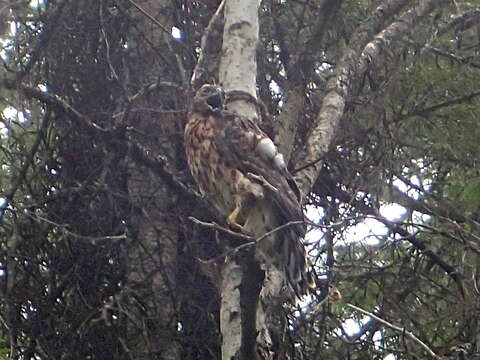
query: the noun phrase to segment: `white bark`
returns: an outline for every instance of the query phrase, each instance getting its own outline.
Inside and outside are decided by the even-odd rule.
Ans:
[[[256,77],[257,71],[256,56],[256,52],[259,34],[258,10],[260,4],[260,0],[226,0],[224,18],[225,16],[225,23],[223,40],[222,57],[220,62],[219,79],[221,85],[225,91],[238,90],[246,92],[250,94],[256,99]],[[228,104],[228,108],[250,118],[256,118],[256,108],[254,104],[242,100],[238,100]]]
[[[240,358],[240,354],[242,337],[242,322],[240,296],[240,291],[243,275],[243,271],[239,264],[233,259],[227,259],[222,270],[221,299],[220,328],[222,336],[222,359],[236,359]]]
[[[243,259],[228,258],[222,270],[221,303],[220,313],[222,340],[222,359],[236,359],[248,357],[255,357],[255,327],[255,308],[258,301],[258,291],[255,285],[255,276],[248,271],[257,271],[249,268],[244,264],[255,264],[246,256],[252,256],[251,252],[242,254]],[[224,14],[224,30],[222,52],[219,68],[219,82],[226,92],[234,90],[248,93],[256,100],[256,74],[257,70],[256,57],[256,51],[259,34],[258,12],[260,0],[226,0]],[[256,108],[255,104],[242,100],[234,100],[227,104],[228,109],[251,119],[257,118]]]

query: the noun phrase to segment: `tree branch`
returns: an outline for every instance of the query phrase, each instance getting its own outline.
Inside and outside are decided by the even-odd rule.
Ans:
[[[467,29],[473,26],[478,26],[480,18],[480,8],[477,7],[459,15],[452,16],[447,23],[440,25],[436,33],[436,38],[440,37],[447,32],[459,26],[463,30]]]
[[[104,129],[83,114],[78,111],[67,102],[55,94],[44,92],[38,89],[22,85],[16,80],[4,78],[0,83],[5,88],[9,90],[16,90],[20,92],[29,99],[35,99],[45,104],[50,105],[56,108],[59,108],[67,113],[67,114],[72,115],[73,119],[79,120],[90,129],[103,132],[107,132],[109,130]]]
[[[60,18],[62,14],[63,10],[65,6],[69,1],[62,1],[58,6],[56,10],[53,14],[44,28],[37,38],[38,40],[33,50],[29,55],[28,61],[24,67],[17,75],[16,83],[19,83],[29,72],[33,66],[38,60],[42,52],[47,50],[49,42],[52,36],[51,35],[55,30],[57,26],[61,23]]]
[[[381,216],[375,215],[371,216],[367,216],[373,218],[382,223],[389,229],[393,232],[398,234],[402,236],[405,240],[411,243],[414,247],[422,252],[426,256],[435,264],[437,265],[449,275],[456,284],[463,298],[465,298],[465,292],[464,288],[462,275],[458,272],[456,268],[451,265],[447,263],[437,254],[426,246],[424,241],[417,238],[416,234],[412,234],[401,226],[403,224],[393,222],[388,220]]]
[[[436,111],[443,108],[464,103],[470,101],[476,97],[480,96],[480,89],[466,95],[458,97],[452,99],[432,106],[419,110],[414,111],[406,115],[405,117],[420,116],[424,116],[428,114]]]
[[[318,177],[319,171],[323,165],[323,161],[319,161],[327,152],[333,141],[337,128],[344,113],[346,104],[354,79],[366,70],[370,64],[390,42],[407,33],[411,32],[420,21],[434,9],[446,3],[446,0],[426,0],[404,14],[386,28],[376,35],[373,40],[367,43],[368,39],[375,33],[383,22],[393,11],[397,11],[406,5],[407,1],[393,0],[378,7],[372,16],[364,22],[351,41],[351,46],[346,49],[335,69],[335,76],[331,77],[327,84],[327,90],[319,113],[314,122],[306,143],[306,150],[305,163],[313,164],[304,170],[295,177],[304,193],[308,193]]]
[[[411,332],[405,329],[398,326],[394,325],[370,312],[369,312],[351,304],[346,304],[346,306],[362,313],[372,318],[386,326],[390,328],[403,334],[421,346],[432,358],[441,360],[442,358],[430,349],[424,342],[419,339]]]
[[[175,58],[182,82],[183,85],[186,85],[186,72],[181,59],[179,55],[175,52],[173,50],[171,43],[171,39],[173,38],[171,30],[168,29],[162,24],[153,16],[149,13],[133,0],[126,0],[131,4],[139,11],[145,16],[149,19],[161,29],[164,33],[168,34],[167,38],[165,42],[170,52]],[[187,54],[190,54],[190,50],[185,45],[185,44],[180,42],[181,46],[182,46],[187,50]]]
[[[206,83],[219,83],[219,66],[223,41],[224,17],[225,0],[223,0],[218,7],[215,13],[212,17],[201,39],[201,53],[192,74],[191,83],[192,87],[195,89]]]
[[[480,68],[480,63],[472,61],[470,57],[468,58],[461,57],[453,54],[445,52],[437,48],[433,47],[426,47],[425,49],[426,51],[430,51],[435,54],[457,62],[459,63],[468,65],[474,68]]]
[[[14,178],[13,183],[8,191],[3,194],[3,196],[6,200],[0,209],[3,213],[3,211],[13,200],[15,194],[21,185],[26,179],[27,172],[31,165],[33,165],[35,156],[45,135],[48,125],[50,121],[50,112],[47,110],[44,115],[41,123],[40,128],[37,133],[35,140],[25,157],[23,165],[20,169],[18,173]],[[1,215],[0,221],[5,218]]]

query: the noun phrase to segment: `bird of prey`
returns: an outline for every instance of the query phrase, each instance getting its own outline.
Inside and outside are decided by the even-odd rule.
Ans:
[[[311,277],[307,269],[306,255],[302,240],[305,234],[304,218],[301,203],[301,194],[292,176],[287,169],[283,156],[279,152],[271,139],[250,119],[228,110],[224,107],[224,93],[220,87],[206,83],[195,94],[185,129],[185,144],[187,160],[191,172],[199,187],[201,193],[209,198],[219,213],[223,215],[234,230],[246,233],[258,239],[268,232],[274,230],[272,234],[256,243],[262,261],[273,265],[286,275],[285,284],[291,288],[297,297],[306,294],[311,284]],[[251,213],[256,209],[255,216]]]

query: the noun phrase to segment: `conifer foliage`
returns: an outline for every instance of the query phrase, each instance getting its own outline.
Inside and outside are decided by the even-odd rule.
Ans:
[[[240,256],[249,249],[236,237],[230,247],[220,246],[219,236],[228,236],[226,223],[199,194],[186,166],[182,136],[193,89],[189,80],[200,58],[204,67],[201,80],[212,82],[209,71],[218,65],[212,56],[221,49],[221,25],[209,23],[220,4],[215,1],[171,0],[4,0],[0,6],[0,357],[7,359],[221,359],[222,336],[219,324],[221,271],[225,256]],[[306,239],[310,260],[317,274],[317,293],[295,306],[284,305],[279,311],[284,320],[267,348],[257,352],[258,358],[293,359],[480,359],[480,126],[480,1],[428,0],[264,0],[259,8],[260,40],[257,52],[257,94],[261,128],[276,140],[303,192],[309,231]]]

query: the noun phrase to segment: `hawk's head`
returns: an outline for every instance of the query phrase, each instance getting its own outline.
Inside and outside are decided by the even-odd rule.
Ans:
[[[220,87],[213,85],[205,84],[197,91],[193,100],[193,109],[195,112],[206,113],[219,111],[223,108],[224,98],[225,96],[223,91]]]

